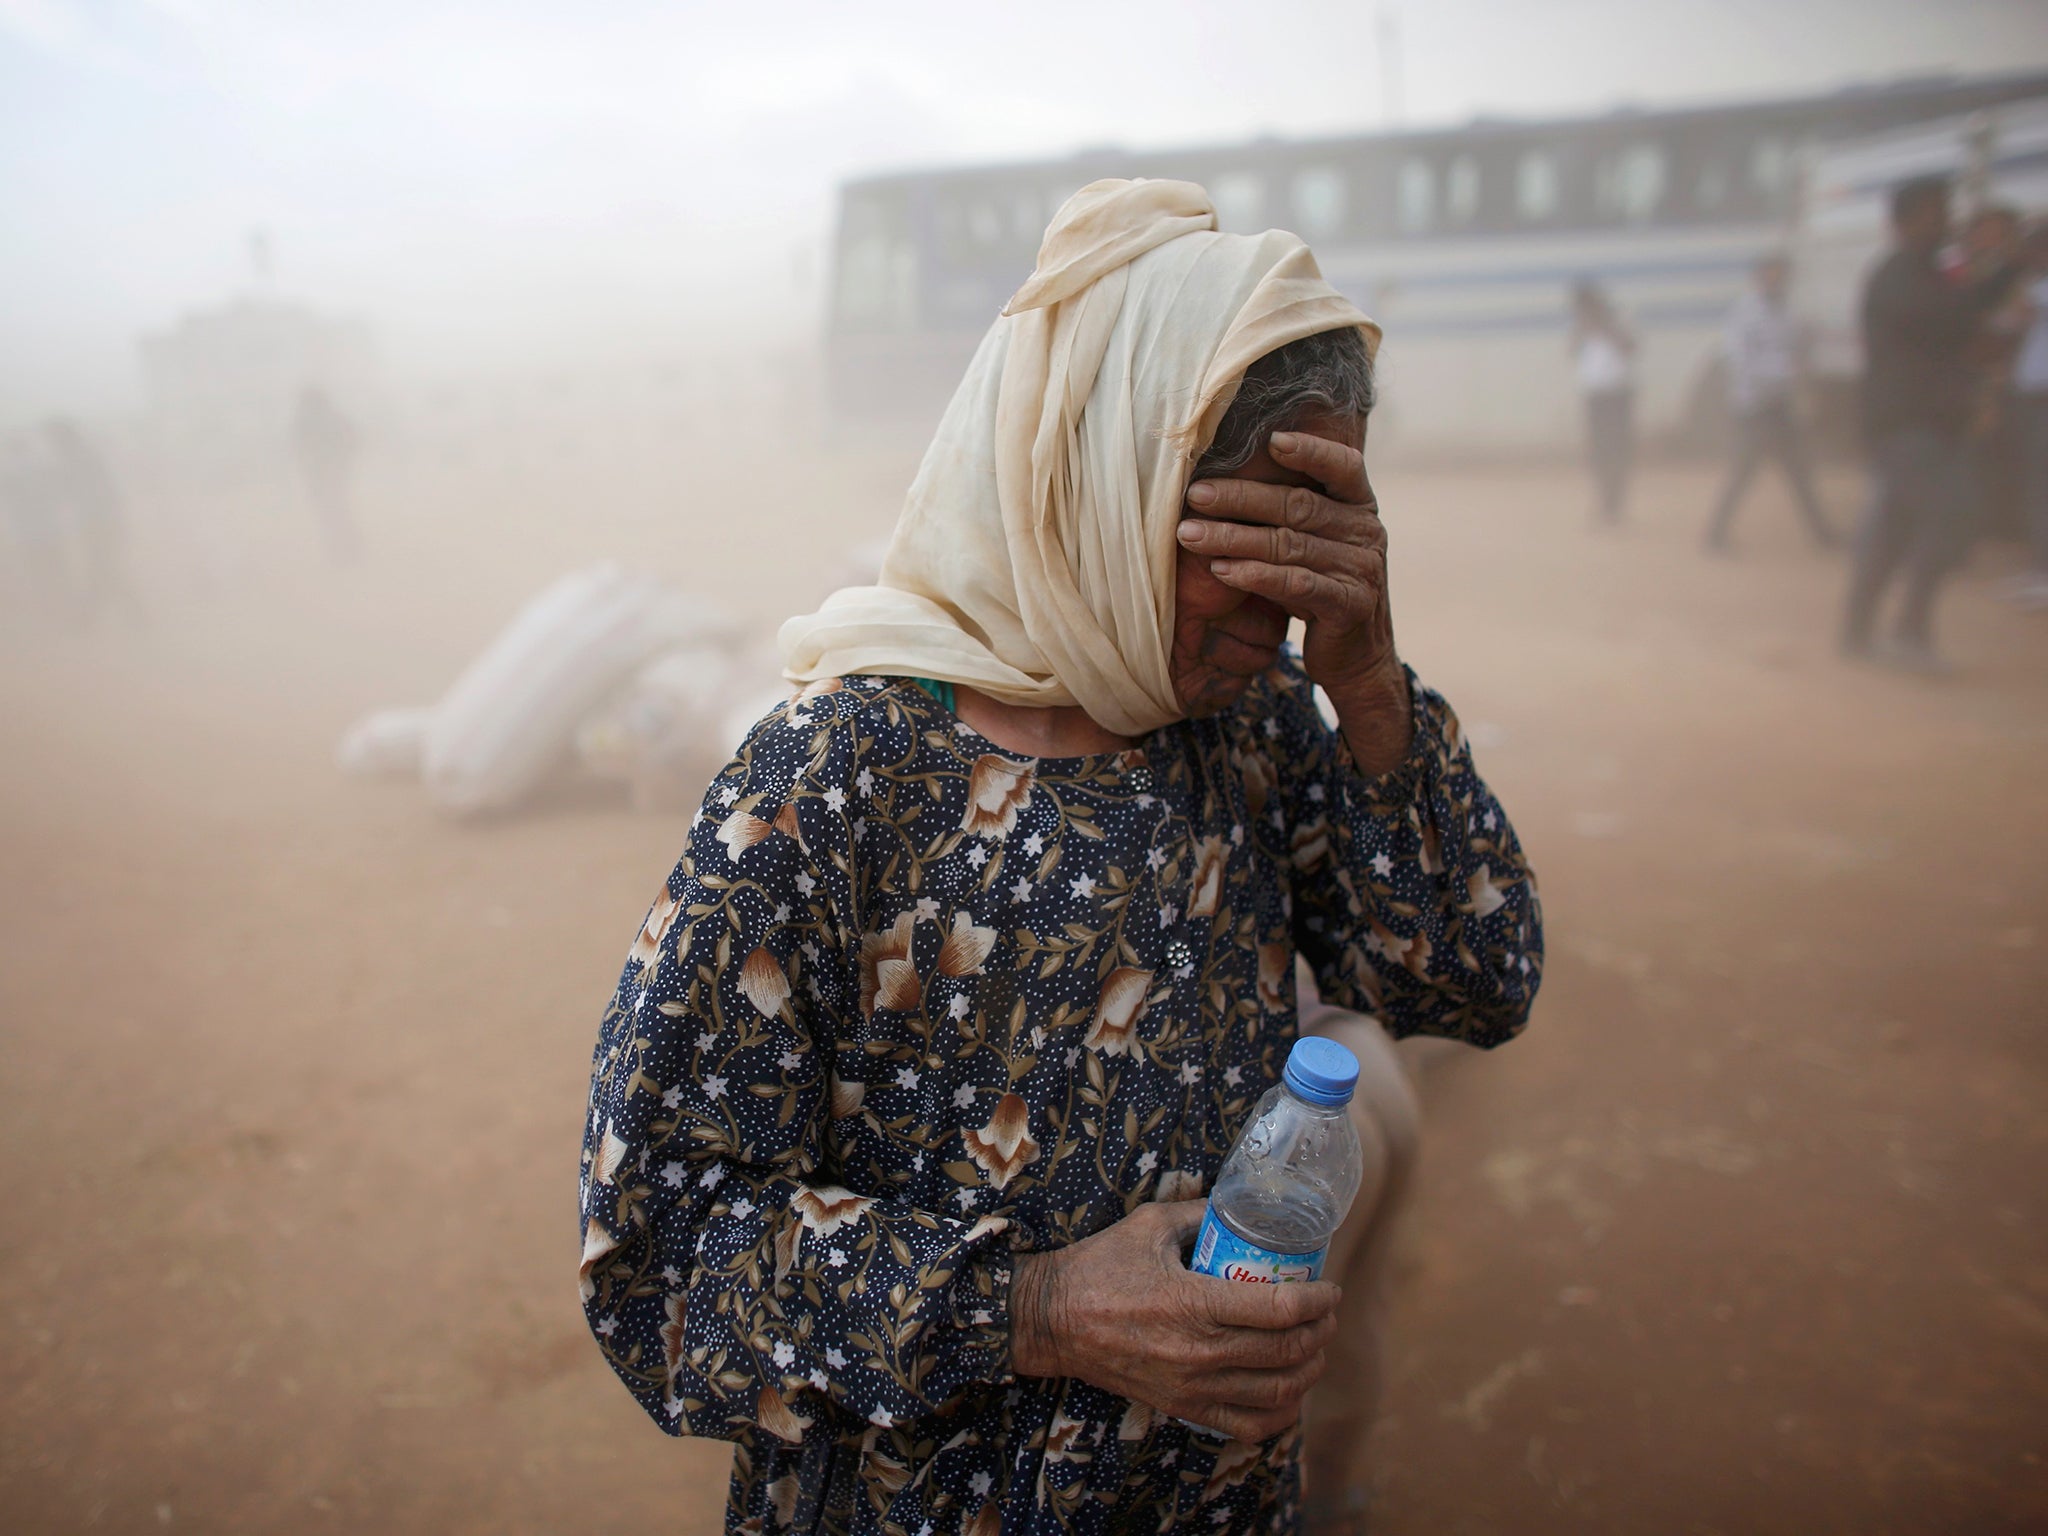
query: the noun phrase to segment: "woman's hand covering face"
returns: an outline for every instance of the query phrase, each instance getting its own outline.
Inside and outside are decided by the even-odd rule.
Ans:
[[[1206,715],[1230,704],[1276,657],[1290,615],[1305,620],[1304,665],[1310,678],[1335,694],[1398,666],[1387,597],[1386,536],[1363,462],[1364,422],[1354,417],[1330,417],[1305,422],[1304,430],[1274,433],[1270,445],[1231,478],[1197,481],[1188,492],[1189,515],[1179,525],[1180,554],[1174,651],[1175,684],[1190,715]]]

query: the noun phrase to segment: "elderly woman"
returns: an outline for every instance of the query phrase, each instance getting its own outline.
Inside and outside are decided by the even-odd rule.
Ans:
[[[1187,183],[1109,181],[1082,190],[1047,231],[1037,271],[985,338],[914,484],[877,586],[841,592],[781,635],[796,698],[758,723],[717,780],[631,951],[597,1046],[583,1178],[583,1297],[604,1355],[661,1426],[736,1442],[728,1530],[916,1533],[1293,1529],[1301,1516],[1299,1411],[1336,1332],[1336,1284],[1247,1285],[1190,1274],[1183,1263],[1209,1181],[1297,1035],[1296,955],[1328,1003],[1484,1046],[1517,1032],[1540,978],[1539,906],[1513,831],[1472,765],[1453,713],[1399,662],[1387,604],[1385,539],[1361,458],[1378,330],[1329,287],[1293,236],[1217,234],[1207,195]],[[1292,616],[1307,625],[1299,655],[1282,646]]]

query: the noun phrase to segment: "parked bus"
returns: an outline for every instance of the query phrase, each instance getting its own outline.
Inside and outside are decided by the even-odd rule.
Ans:
[[[1029,272],[1046,222],[1070,193],[1101,176],[1183,177],[1206,185],[1226,231],[1289,227],[1313,245],[1327,278],[1385,326],[1383,402],[1375,436],[1415,450],[1550,450],[1576,443],[1581,416],[1566,358],[1569,286],[1584,276],[1603,282],[1640,336],[1638,410],[1644,432],[1673,440],[1711,430],[1722,414],[1718,354],[1719,322],[1758,256],[1791,240],[1800,203],[1800,167],[1820,144],[2048,96],[2048,74],[1980,79],[1922,79],[1793,99],[1549,121],[1480,120],[1455,128],[1152,152],[1090,151],[1054,161],[864,177],[841,189],[827,336],[831,396],[842,417],[933,419],[993,316]]]

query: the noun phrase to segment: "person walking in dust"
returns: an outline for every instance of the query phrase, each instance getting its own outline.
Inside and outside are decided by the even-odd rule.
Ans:
[[[1731,305],[1724,332],[1728,386],[1735,425],[1734,459],[1706,532],[1705,547],[1712,553],[1731,551],[1730,532],[1736,511],[1764,459],[1774,459],[1783,471],[1811,537],[1824,549],[1840,542],[1824,516],[1814,488],[1796,400],[1805,337],[1787,307],[1790,267],[1784,256],[1772,254],[1757,263],[1754,284]]]
[[[49,491],[68,524],[76,559],[76,588],[72,595],[79,619],[89,626],[107,612],[119,612],[132,624],[142,620],[145,607],[128,574],[126,517],[121,492],[102,454],[71,419],[59,417],[48,425],[45,436],[49,449]]]
[[[34,615],[39,622],[61,615],[71,602],[72,564],[47,452],[38,433],[22,427],[0,437],[0,517],[8,553],[4,576],[8,615]]]
[[[1634,335],[1614,309],[1604,289],[1591,278],[1577,283],[1572,294],[1573,321],[1570,344],[1577,380],[1585,402],[1589,456],[1598,499],[1598,514],[1603,524],[1617,525],[1623,516],[1634,455],[1634,363],[1637,343]]]
[[[2031,225],[2022,248],[2028,323],[2014,369],[2014,405],[2022,443],[2026,524],[2030,554],[2029,569],[2010,592],[2013,599],[2031,611],[2048,611],[2048,217]]]
[[[1951,193],[1946,178],[1930,177],[1904,182],[1890,199],[1894,246],[1866,283],[1861,309],[1865,351],[1864,430],[1876,485],[1856,539],[1841,645],[1850,658],[1874,659],[1928,676],[1948,671],[1932,644],[1932,615],[1939,586],[1967,546],[1973,500],[1966,458],[1968,433],[1980,395],[1975,345],[1991,312],[2003,302],[2019,271],[2009,262],[1977,277],[1953,278],[1942,271],[1939,258],[1951,230]],[[1881,648],[1872,644],[1878,609],[1890,584],[1903,571],[1904,591],[1891,642]]]
[[[354,515],[353,486],[360,441],[355,425],[321,388],[309,387],[300,393],[292,424],[293,452],[331,559],[338,563],[352,563],[361,556],[361,542]]]

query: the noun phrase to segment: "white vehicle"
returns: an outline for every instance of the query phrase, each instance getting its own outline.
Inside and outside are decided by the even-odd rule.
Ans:
[[[1937,78],[1795,99],[1552,121],[1485,121],[1445,129],[1157,152],[1102,151],[1033,164],[868,177],[842,188],[827,339],[833,406],[841,419],[934,421],[980,336],[1030,270],[1045,223],[1068,194],[1100,176],[1184,177],[1208,186],[1226,231],[1289,227],[1313,245],[1327,277],[1385,325],[1382,416],[1374,440],[1417,452],[1554,451],[1577,446],[1582,414],[1567,356],[1569,288],[1581,278],[1601,282],[1638,335],[1638,422],[1649,436],[1676,439],[1711,432],[1726,410],[1718,350],[1722,317],[1760,255],[1788,244],[1800,209],[1799,166],[1819,145],[2048,98],[2048,75],[1974,80]]]

